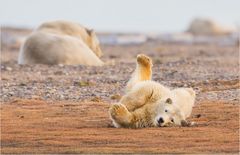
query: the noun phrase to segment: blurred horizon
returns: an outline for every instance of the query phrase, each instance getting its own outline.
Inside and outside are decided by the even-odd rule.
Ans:
[[[43,22],[53,20],[66,20],[73,21],[102,32],[180,32],[185,31],[192,20],[197,17],[210,18],[224,25],[231,26],[236,26],[240,24],[240,10],[239,12],[240,1],[236,0],[203,0],[199,1],[187,0],[170,0],[166,1],[160,0],[123,0],[119,1],[107,0],[43,0],[39,1],[35,0],[23,0],[19,1],[11,0],[0,0],[0,22],[1,26],[9,26],[25,28],[34,28]]]

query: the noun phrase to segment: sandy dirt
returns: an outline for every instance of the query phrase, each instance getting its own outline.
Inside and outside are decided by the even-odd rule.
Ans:
[[[30,30],[8,29],[2,29],[1,58],[1,153],[8,153],[235,153],[239,153],[239,95],[240,91],[239,72],[239,50],[238,45],[230,46],[224,46],[213,44],[190,44],[168,43],[154,40],[138,45],[102,45],[104,53],[103,60],[107,65],[100,67],[71,66],[59,65],[17,65],[17,57],[21,41],[13,39],[24,37],[29,34]],[[108,108],[110,104],[118,101],[124,93],[124,87],[132,72],[135,67],[135,58],[138,53],[144,53],[153,58],[154,65],[153,72],[153,79],[169,87],[193,87],[197,92],[197,100],[190,120],[197,123],[192,127],[174,127],[135,129],[117,129],[113,127],[108,115]]]
[[[108,116],[108,111],[109,103],[85,102],[78,103],[64,102],[59,102],[49,103],[44,101],[34,100],[16,100],[2,106],[2,149],[3,153],[170,153],[217,153],[221,152],[230,153],[237,153],[239,148],[239,127],[238,125],[239,111],[236,107],[237,102],[209,102],[211,101],[200,102],[194,109],[193,114],[190,120],[197,122],[197,125],[190,127],[173,127],[155,128],[139,129],[135,130],[131,129],[119,129],[113,128]]]

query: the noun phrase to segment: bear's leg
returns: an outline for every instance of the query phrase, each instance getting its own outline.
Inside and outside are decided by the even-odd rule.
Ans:
[[[153,90],[151,89],[150,89],[143,87],[139,87],[139,88],[135,90],[128,93],[121,98],[120,103],[124,105],[125,105],[128,110],[129,111],[131,112],[145,105],[150,99],[153,94]]]
[[[118,124],[123,127],[127,127],[130,126],[131,120],[132,122],[132,115],[127,109],[124,105],[120,104],[113,104],[110,108],[110,112],[109,110],[112,119]]]
[[[162,91],[167,94],[171,93],[169,92],[171,91],[167,89],[165,90],[160,86],[156,86],[157,83],[152,81],[148,81],[140,83],[137,86],[121,98],[120,103],[125,105],[127,109],[131,112],[135,111],[135,110],[140,108],[146,104],[150,103],[154,103],[161,98],[162,95],[160,91]]]
[[[140,53],[137,57],[137,63],[136,68],[127,84],[126,89],[127,92],[131,90],[134,85],[141,81],[151,80],[152,74],[152,62],[151,58],[148,57],[148,56],[141,54]]]
[[[151,58],[148,57],[148,56],[141,54],[140,53],[137,57],[137,66],[139,67],[135,68],[138,70],[138,74],[135,76],[138,76],[138,78],[140,81],[151,80],[152,74],[152,62]]]

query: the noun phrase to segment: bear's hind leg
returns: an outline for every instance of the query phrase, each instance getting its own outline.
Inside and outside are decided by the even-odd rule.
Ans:
[[[137,62],[136,68],[127,84],[126,89],[127,92],[129,92],[135,84],[136,84],[141,81],[151,80],[152,76],[152,62],[151,58],[150,58],[147,56],[143,54],[139,54],[138,56],[137,54],[137,60],[136,64]]]
[[[138,69],[137,67],[138,71],[138,75],[137,73],[138,78],[140,81],[151,80],[152,74],[152,62],[151,58],[150,58],[147,56],[143,54],[139,54],[137,57],[137,61]]]

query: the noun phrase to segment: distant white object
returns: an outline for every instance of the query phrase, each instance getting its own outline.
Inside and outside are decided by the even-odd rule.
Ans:
[[[211,19],[205,18],[196,18],[191,22],[189,27],[187,31],[188,32],[194,35],[228,35],[233,33],[237,31],[238,30],[234,27],[222,25],[223,24],[218,23]]]
[[[122,35],[114,34],[110,35],[112,34],[108,35],[100,36],[99,38],[101,43],[105,44],[114,45],[124,45],[137,44],[141,44],[146,42],[148,38],[146,35],[142,34],[120,34]]]
[[[232,46],[237,44],[239,37],[238,33],[234,33],[230,35],[195,35],[188,33],[169,33],[167,34],[160,34],[153,40],[158,40],[164,42],[171,43],[190,44],[216,44],[222,46]]]
[[[118,36],[117,40],[118,44],[139,44],[143,43],[147,41],[147,39],[146,35],[120,35],[122,36]]]
[[[194,36],[188,33],[171,33],[167,34],[163,34],[159,35],[159,40],[166,42],[182,43],[190,44],[193,43]]]

